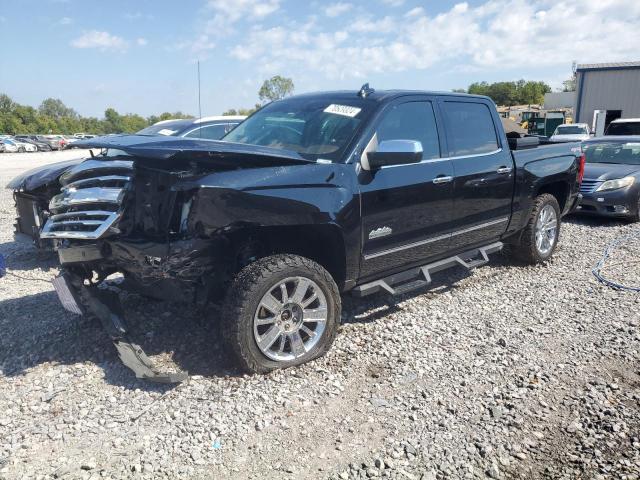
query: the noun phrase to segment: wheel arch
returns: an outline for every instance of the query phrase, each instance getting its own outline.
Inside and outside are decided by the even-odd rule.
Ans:
[[[569,191],[570,189],[569,184],[565,181],[555,181],[553,182],[545,183],[539,186],[538,187],[534,196],[534,198],[546,193],[553,195],[556,199],[559,205],[560,209],[561,216],[565,211],[570,193]]]
[[[231,244],[235,246],[239,259],[238,263],[240,268],[258,258],[270,255],[281,254],[294,254],[313,260],[329,272],[340,289],[344,289],[345,281],[348,276],[345,241],[341,227],[334,224],[320,224],[316,225],[262,226],[241,228],[228,236]]]

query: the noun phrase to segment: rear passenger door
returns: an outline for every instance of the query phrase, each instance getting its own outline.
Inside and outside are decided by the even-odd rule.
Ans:
[[[361,274],[364,278],[421,261],[426,258],[437,256],[447,251],[449,242],[448,230],[452,212],[452,188],[453,170],[450,160],[443,158],[434,105],[430,98],[413,97],[399,100],[387,106],[370,133],[369,145],[391,140],[406,140],[419,141],[424,149],[421,163],[385,166],[373,171],[360,170],[358,178],[361,195],[363,242],[363,254]]]
[[[496,240],[505,232],[510,218],[514,188],[514,166],[510,149],[502,143],[498,127],[499,120],[495,114],[493,105],[481,99],[458,97],[450,97],[439,100],[439,105],[444,121],[449,156],[453,164],[454,176],[453,190],[454,206],[452,217],[453,227],[451,242],[451,248],[456,250]]]

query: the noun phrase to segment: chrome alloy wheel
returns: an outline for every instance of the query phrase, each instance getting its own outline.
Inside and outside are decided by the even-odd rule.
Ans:
[[[552,250],[556,240],[558,229],[558,218],[555,209],[550,205],[545,205],[540,212],[536,224],[535,234],[536,246],[541,255],[546,256]]]
[[[325,328],[328,316],[328,311],[326,297],[318,285],[313,281],[304,277],[289,277],[272,286],[262,298],[255,313],[253,322],[254,338],[258,347],[263,354],[274,361],[290,361],[301,357],[313,349],[321,338]]]

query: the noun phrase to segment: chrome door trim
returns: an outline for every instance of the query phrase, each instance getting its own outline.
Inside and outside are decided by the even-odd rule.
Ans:
[[[492,221],[477,225],[464,229],[455,231],[448,234],[429,238],[419,241],[374,253],[364,255],[364,259],[368,260],[382,256],[399,252],[408,249],[413,248],[449,238],[477,230],[509,221],[510,217],[506,216]]]
[[[501,147],[496,150],[479,154],[475,154],[459,156],[447,157],[441,157],[423,160],[419,162],[395,165],[390,165],[379,167],[382,169],[402,167],[439,162],[446,161],[471,158],[482,157],[498,154],[504,150]]]

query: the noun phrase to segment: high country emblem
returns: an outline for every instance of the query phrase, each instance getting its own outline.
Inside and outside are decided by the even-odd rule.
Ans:
[[[369,239],[373,239],[378,238],[389,235],[391,234],[393,230],[389,227],[384,226],[386,227],[381,227],[370,232],[369,235]]]

